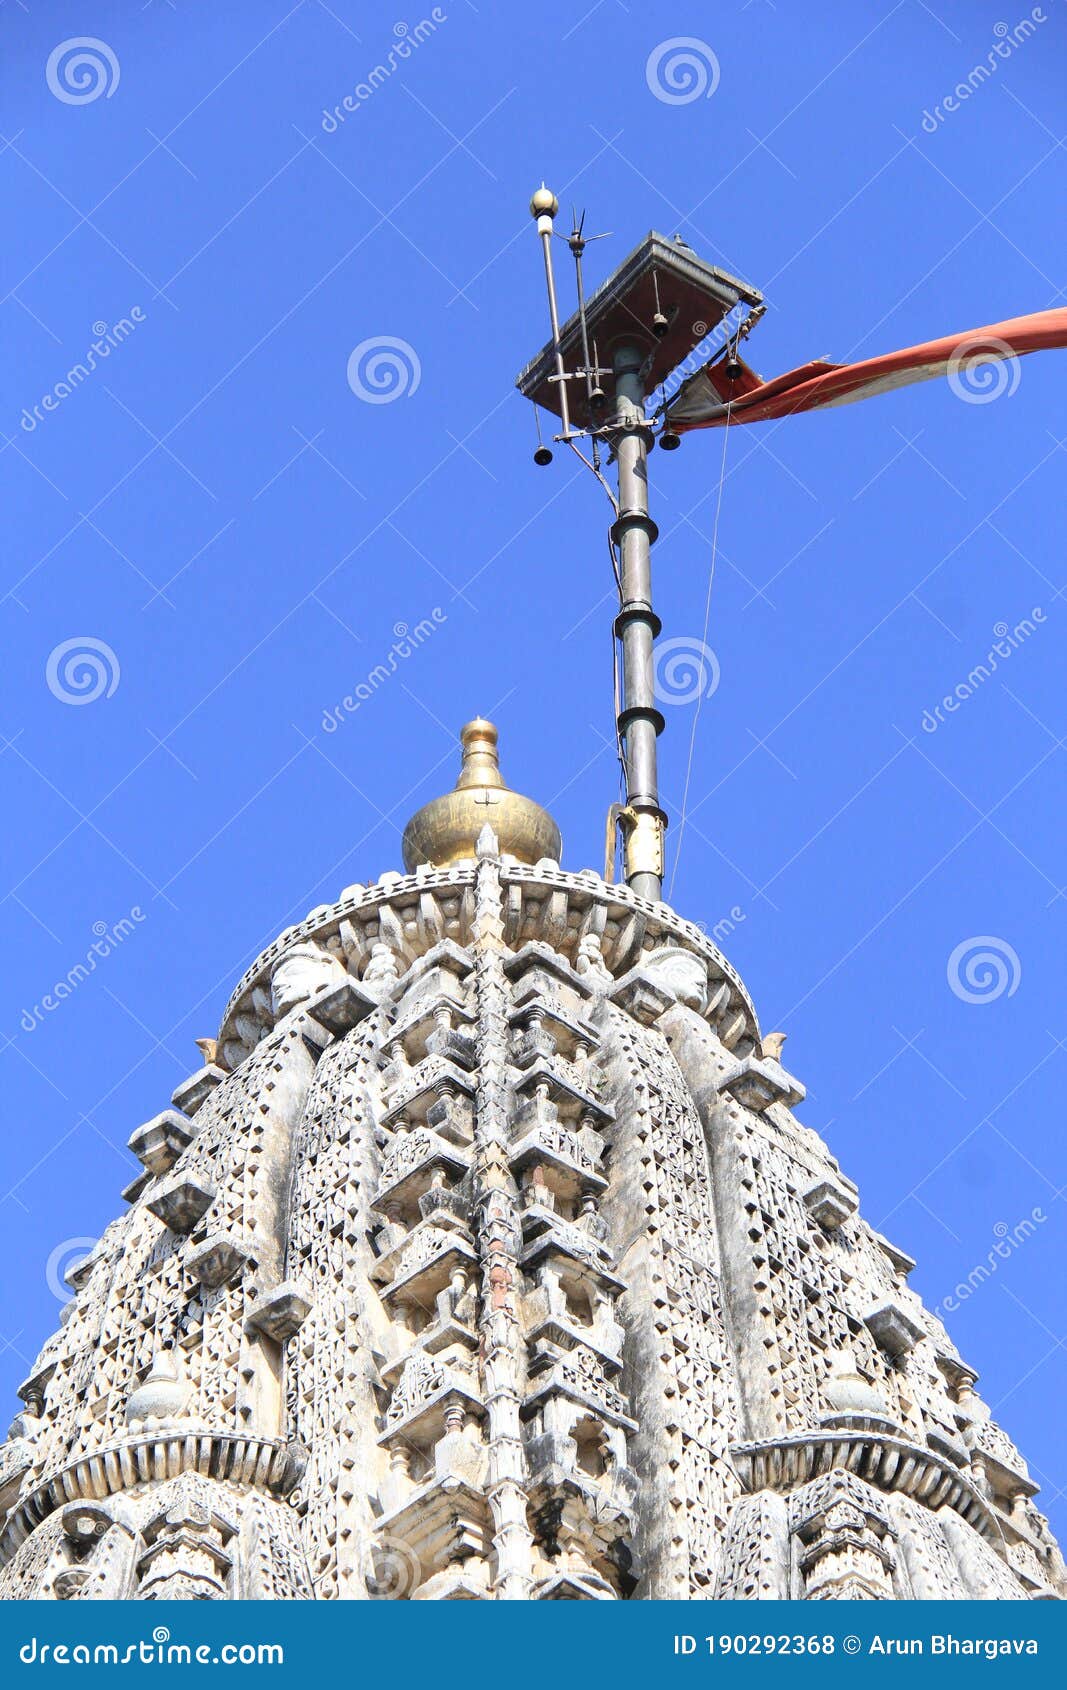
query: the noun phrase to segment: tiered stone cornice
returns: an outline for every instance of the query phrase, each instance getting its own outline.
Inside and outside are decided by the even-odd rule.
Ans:
[[[759,1026],[754,1006],[737,972],[698,926],[683,919],[666,905],[638,897],[625,886],[607,884],[591,869],[569,874],[550,861],[527,867],[505,857],[501,863],[503,939],[515,951],[528,941],[539,941],[573,963],[583,937],[598,935],[606,968],[618,979],[635,967],[645,952],[666,942],[682,947],[707,965],[709,988],[707,1012],[728,1049],[746,1038],[759,1041]],[[464,948],[473,934],[475,865],[471,863],[444,870],[424,868],[409,876],[388,872],[372,885],[351,887],[333,904],[319,906],[303,921],[285,930],[258,958],[239,983],[222,1018],[218,1050],[230,1070],[238,1065],[275,1021],[270,978],[281,956],[293,946],[313,943],[326,948],[352,973],[362,973],[374,945],[383,943],[394,952],[402,971],[444,939]]]

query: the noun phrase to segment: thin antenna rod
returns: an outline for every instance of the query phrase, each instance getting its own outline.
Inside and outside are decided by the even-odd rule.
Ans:
[[[542,182],[541,188],[533,194],[530,205],[531,214],[536,218],[537,231],[542,243],[551,328],[560,394],[560,410],[564,437],[570,435],[569,403],[567,389],[567,380],[560,343],[558,313],[551,248],[554,218],[558,210],[558,199]]]
[[[590,367],[590,356],[588,330],[585,308],[582,259],[586,243],[583,236],[584,212],[580,221],[575,214],[573,230],[569,238],[569,246],[574,258],[576,281],[577,306],[581,330],[587,397],[591,403],[594,384],[593,372]]]

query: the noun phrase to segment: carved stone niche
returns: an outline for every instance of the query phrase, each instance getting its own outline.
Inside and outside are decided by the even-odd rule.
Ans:
[[[868,1600],[891,1599],[895,1596],[894,1575],[897,1564],[895,1534],[884,1498],[849,1472],[837,1471],[806,1486],[789,1498],[790,1528],[794,1543],[794,1595],[809,1600]]]
[[[150,1518],[141,1531],[145,1548],[137,1563],[139,1582],[138,1596],[142,1599],[218,1600],[228,1597],[233,1560],[229,1547],[237,1532],[237,1525],[212,1507],[201,1486],[200,1492],[179,1481],[165,1507]]]
[[[378,1599],[449,1600],[487,1600],[489,1595],[491,1539],[489,1504],[480,1485],[453,1474],[434,1476],[413,1490],[405,1502],[382,1516],[371,1552],[373,1571],[369,1594]]]
[[[802,1192],[802,1200],[808,1212],[820,1227],[827,1231],[834,1231],[858,1211],[858,1191],[854,1185],[842,1177],[836,1178],[827,1176],[817,1179]]]
[[[146,1207],[173,1232],[184,1235],[192,1232],[209,1208],[216,1195],[216,1187],[204,1176],[189,1172],[174,1175],[159,1186],[147,1201]]]
[[[900,1304],[889,1300],[879,1303],[867,1310],[863,1318],[878,1346],[893,1359],[901,1359],[909,1353],[919,1341],[927,1336],[925,1328]]]
[[[583,1593],[615,1594],[621,1585],[629,1586],[630,1554],[627,1541],[634,1530],[633,1508],[638,1488],[637,1476],[626,1464],[626,1430],[635,1426],[619,1409],[622,1399],[607,1383],[601,1361],[590,1349],[567,1352],[546,1374],[524,1404],[531,1513],[537,1537],[557,1576],[590,1585]]]
[[[806,1092],[800,1081],[786,1071],[779,1062],[773,1059],[748,1055],[731,1068],[719,1082],[719,1092],[731,1095],[746,1108],[760,1114],[776,1102],[790,1108],[803,1101]]]
[[[157,1176],[167,1172],[192,1140],[196,1130],[188,1116],[176,1109],[168,1109],[135,1130],[128,1141],[128,1148],[152,1175]]]
[[[410,1207],[428,1190],[437,1176],[442,1174],[451,1181],[460,1181],[468,1171],[471,1162],[468,1154],[427,1127],[419,1127],[410,1131],[395,1133],[382,1160],[377,1191],[371,1207],[384,1214],[391,1206]]]
[[[513,1007],[517,1009],[540,1002],[569,1018],[581,1015],[582,1006],[592,995],[593,989],[587,976],[581,976],[556,952],[540,941],[531,941],[505,959],[504,967],[506,976],[514,982]]]

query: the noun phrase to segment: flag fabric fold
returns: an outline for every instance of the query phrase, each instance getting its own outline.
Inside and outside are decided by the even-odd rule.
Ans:
[[[777,419],[796,413],[848,404],[914,383],[946,375],[966,397],[981,400],[1006,386],[1005,372],[993,366],[1034,351],[1067,346],[1067,308],[1055,308],[956,334],[851,364],[812,361],[767,382],[740,359],[731,360],[726,351],[687,380],[667,407],[667,419],[676,432]]]

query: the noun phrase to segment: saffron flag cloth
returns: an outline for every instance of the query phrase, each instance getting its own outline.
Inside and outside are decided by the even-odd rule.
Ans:
[[[850,365],[812,361],[767,382],[740,359],[731,361],[725,352],[683,383],[666,410],[669,422],[678,433],[696,429],[778,419],[794,413],[849,404],[890,390],[945,375],[969,398],[993,397],[1007,382],[1006,372],[993,370],[992,365],[1041,349],[1067,346],[1067,308],[1055,308],[952,335]]]

